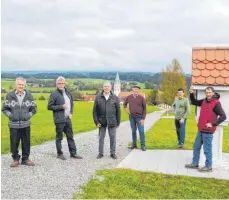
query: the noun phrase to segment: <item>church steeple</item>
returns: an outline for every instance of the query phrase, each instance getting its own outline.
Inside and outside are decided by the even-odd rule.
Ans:
[[[121,91],[121,83],[118,72],[117,72],[114,84],[114,94],[118,96]]]

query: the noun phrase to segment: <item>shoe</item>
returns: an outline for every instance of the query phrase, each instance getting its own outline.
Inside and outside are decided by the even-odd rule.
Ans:
[[[18,160],[14,160],[10,165],[10,167],[18,167],[19,165],[19,161]]]
[[[103,154],[98,154],[97,159],[99,159],[103,157]]]
[[[127,147],[130,149],[137,149],[137,146],[129,146],[131,147]]]
[[[179,149],[182,149],[184,144],[183,143],[179,143],[178,146]]]
[[[117,156],[115,154],[111,154],[110,157],[114,159],[117,159]]]
[[[144,145],[143,147],[141,147],[142,152],[143,151],[146,151],[146,149]]]
[[[31,166],[35,166],[35,163],[32,161],[28,159],[29,160],[22,161],[21,164],[24,165]]]
[[[57,158],[61,159],[62,160],[66,160],[65,156],[63,154],[59,154],[58,156],[57,154]]]
[[[82,159],[84,158],[78,155],[72,155],[69,157],[77,159]]]
[[[198,165],[194,165],[193,163],[189,164],[187,164],[186,163],[185,168],[195,169],[198,169],[200,167]]]
[[[206,167],[204,167],[200,169],[199,168],[199,172],[207,172],[212,171],[212,168],[211,167],[209,168],[205,166]]]

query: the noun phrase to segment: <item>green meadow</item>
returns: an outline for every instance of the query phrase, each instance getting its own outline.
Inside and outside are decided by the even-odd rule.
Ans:
[[[52,111],[47,110],[47,105],[48,101],[46,100],[41,101],[37,100],[37,114],[32,117],[31,122],[31,144],[34,145],[41,144],[47,141],[54,140],[55,138],[55,128],[53,120],[53,116]],[[82,102],[78,101],[74,103],[74,111],[72,120],[73,128],[73,133],[78,133],[96,129],[92,116],[93,102]],[[9,137],[8,118],[2,113],[1,131],[2,135],[1,142],[1,147],[2,153],[7,153],[11,150],[9,148],[10,144],[9,141]],[[128,114],[124,110],[121,104],[121,121],[128,121]],[[159,109],[154,106],[147,106],[147,113],[153,112]]]

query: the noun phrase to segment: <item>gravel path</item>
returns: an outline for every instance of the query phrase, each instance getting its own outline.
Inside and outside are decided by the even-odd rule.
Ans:
[[[64,152],[68,160],[63,161],[56,158],[56,150],[54,141],[44,143],[44,144],[32,147],[30,157],[36,164],[35,168],[21,165],[17,168],[10,168],[10,164],[12,160],[10,155],[2,155],[1,158],[2,163],[1,164],[2,169],[1,174],[1,195],[2,199],[72,199],[73,194],[80,191],[80,186],[87,184],[88,180],[96,175],[96,170],[107,168],[115,168],[131,151],[127,148],[128,144],[131,140],[131,132],[129,122],[122,122],[117,132],[117,155],[118,159],[114,160],[109,157],[109,138],[108,134],[106,135],[104,148],[105,157],[101,159],[96,159],[98,152],[98,130],[99,129],[84,133],[75,135],[75,139],[78,150],[78,154],[84,157],[82,160],[76,160],[69,157],[66,139],[64,139],[62,143]],[[158,111],[147,115],[145,125],[145,130],[148,130],[160,117],[163,113],[163,111]]]

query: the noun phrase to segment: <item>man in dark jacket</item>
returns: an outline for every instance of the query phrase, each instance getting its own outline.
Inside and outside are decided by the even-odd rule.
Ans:
[[[136,85],[135,84],[132,88],[133,94],[129,95],[126,99],[123,105],[124,105],[124,108],[129,114],[130,123],[132,131],[132,146],[128,148],[132,149],[137,148],[137,133],[136,135],[137,127],[140,135],[141,147],[142,151],[146,151],[145,144],[144,124],[144,122],[146,115],[146,102],[144,97],[139,94],[140,87]],[[129,109],[127,106],[129,103]]]
[[[198,132],[195,140],[193,154],[193,159],[191,164],[186,164],[185,166],[186,168],[190,168],[197,169],[199,166],[200,150],[203,143],[204,153],[206,157],[205,167],[202,168],[198,171],[205,172],[212,171],[212,148],[213,134],[215,131],[217,126],[221,123],[226,119],[226,115],[223,109],[219,100],[220,96],[219,94],[215,92],[213,87],[209,87],[205,88],[206,98],[201,100],[196,100],[194,96],[192,86],[190,89],[190,99],[192,104],[197,106],[201,106],[200,115],[199,114],[198,125]]]
[[[4,102],[2,108],[3,113],[9,118],[10,138],[10,142],[11,150],[13,161],[10,166],[13,167],[18,167],[19,165],[20,156],[18,151],[18,147],[21,139],[22,149],[22,160],[21,164],[29,166],[33,166],[35,165],[33,161],[29,160],[30,150],[30,119],[36,112],[36,105],[33,97],[30,92],[25,90],[26,82],[25,78],[20,77],[15,80],[16,90],[13,91],[7,94]]]
[[[102,93],[97,95],[94,103],[93,112],[93,118],[96,125],[99,129],[99,156],[98,154],[97,159],[103,158],[104,144],[104,140],[107,126],[110,139],[110,155],[113,159],[117,159],[116,152],[116,129],[120,124],[120,105],[118,97],[112,92],[111,91],[111,83],[109,82],[105,82],[103,86],[104,91],[103,89]]]
[[[66,160],[65,156],[63,155],[61,142],[63,138],[63,131],[66,135],[70,154],[70,157],[78,159],[82,159],[82,157],[78,155],[77,156],[77,151],[75,143],[73,136],[72,124],[71,120],[73,112],[73,98],[72,96],[65,87],[65,78],[63,77],[58,77],[56,82],[57,88],[58,89],[51,93],[48,104],[48,110],[52,110],[53,112],[54,121],[56,128],[56,140],[57,158],[64,160]]]

